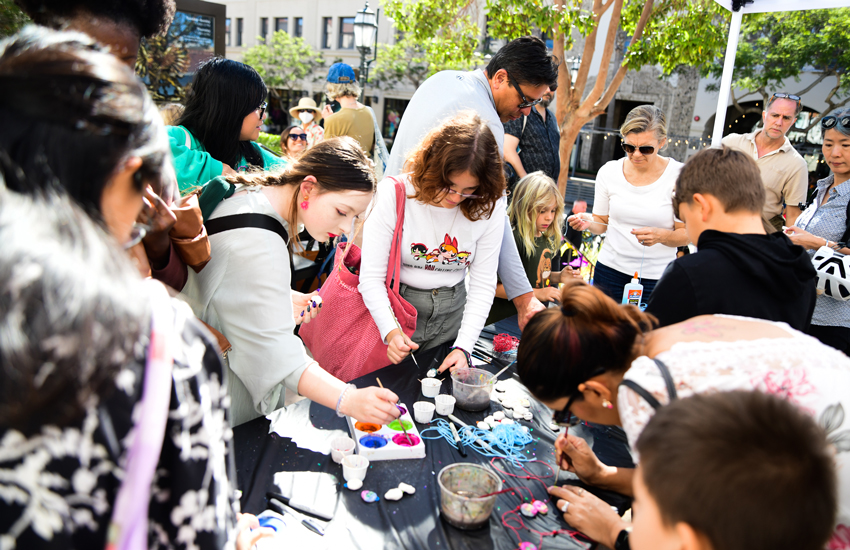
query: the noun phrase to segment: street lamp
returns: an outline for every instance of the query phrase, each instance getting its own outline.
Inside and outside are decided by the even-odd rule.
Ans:
[[[574,84],[577,78],[581,62],[581,56],[577,57],[574,57],[567,60],[567,61],[571,62],[570,71],[572,81]]]
[[[353,23],[354,31],[354,39],[355,45],[361,56],[360,66],[361,86],[364,90],[368,76],[368,68],[371,63],[375,61],[377,54],[377,35],[378,27],[377,23],[378,15],[369,9],[369,2],[367,0],[363,9],[357,12]],[[373,58],[367,61],[367,57],[370,53],[374,53]]]

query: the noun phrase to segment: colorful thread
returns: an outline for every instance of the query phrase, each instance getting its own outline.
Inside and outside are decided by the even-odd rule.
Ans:
[[[529,457],[522,452],[525,446],[533,441],[531,435],[523,430],[519,424],[500,424],[492,430],[484,430],[470,426],[458,427],[458,431],[461,441],[466,448],[471,448],[481,455],[487,457],[504,459],[515,466],[521,467],[521,463],[532,461]],[[444,419],[440,418],[433,421],[436,425],[421,431],[420,436],[424,439],[444,439],[453,447],[458,448],[448,422]],[[426,432],[434,431],[438,434],[426,438]],[[479,442],[483,442],[487,447],[482,446]]]
[[[508,334],[504,333],[496,335],[493,339],[493,347],[494,351],[502,353],[508,352],[516,349],[519,344],[519,339]]]

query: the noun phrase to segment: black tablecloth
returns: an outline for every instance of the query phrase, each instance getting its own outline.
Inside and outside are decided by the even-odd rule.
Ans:
[[[491,461],[468,448],[466,459],[443,439],[425,440],[427,457],[423,459],[372,461],[362,488],[376,492],[382,498],[376,503],[364,503],[359,492],[340,488],[339,501],[327,535],[322,542],[331,543],[333,548],[475,549],[513,549],[519,547],[517,537],[502,525],[501,515],[522,503],[519,494],[500,494],[488,527],[474,531],[458,530],[439,518],[440,499],[437,475],[444,466],[459,462],[487,464]],[[243,492],[241,503],[243,511],[257,514],[266,508],[266,491],[278,491],[273,482],[274,473],[281,471],[332,473],[342,483],[342,467],[332,461],[330,456],[299,448],[290,439],[269,434],[269,420],[260,418],[234,429],[238,483]],[[358,387],[374,386],[378,377],[410,407],[417,400],[430,400],[421,395],[419,381],[431,366],[439,364],[448,352],[447,345],[416,353],[419,369],[408,359],[352,381]],[[533,440],[526,448],[528,456],[554,465],[553,442],[557,435],[548,427],[552,412],[529,396],[535,421],[521,423],[530,427]],[[543,532],[569,528],[539,482],[500,476],[504,487],[526,486],[532,490],[535,498],[549,502],[550,512],[532,519],[522,518],[528,527]],[[347,423],[328,408],[310,403],[310,420],[316,428],[348,431]],[[481,350],[491,349],[492,336],[499,332],[520,333],[514,319],[486,328],[476,347]],[[545,538],[544,548],[572,549],[590,547],[589,543],[581,544],[565,534]],[[416,493],[395,502],[383,499],[384,492],[404,481],[416,488]],[[491,401],[489,410],[473,413],[455,408],[455,415],[470,425],[501,408],[497,401]],[[614,504],[623,508],[626,501],[622,496],[590,489]],[[539,535],[520,529],[521,540],[539,544]],[[526,390],[510,375],[512,368],[500,377],[527,394]],[[534,463],[527,467],[538,476],[550,473],[543,465]],[[484,368],[494,373],[507,363],[496,360]],[[498,466],[509,472],[526,475],[500,459]],[[451,381],[448,376],[441,389],[442,393],[451,393]],[[570,475],[562,472],[561,483],[566,482]],[[429,426],[416,423],[420,432]]]

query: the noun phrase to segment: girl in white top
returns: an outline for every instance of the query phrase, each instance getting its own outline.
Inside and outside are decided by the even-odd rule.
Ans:
[[[498,146],[492,132],[477,115],[461,114],[445,122],[428,134],[408,158],[407,173],[400,177],[407,194],[403,221],[401,282],[403,297],[417,308],[417,326],[411,341],[398,330],[389,309],[389,300],[385,285],[390,245],[397,219],[396,210],[395,179],[389,177],[379,184],[373,208],[365,221],[359,289],[388,347],[388,359],[397,364],[413,350],[432,347],[449,342],[455,347],[438,369],[468,366],[468,355],[484,324],[495,294],[498,259],[506,213],[505,183]],[[463,282],[468,270],[469,276],[468,296]]]
[[[782,323],[730,316],[700,316],[681,323],[650,331],[655,319],[632,306],[621,306],[604,296],[598,289],[578,282],[564,288],[561,308],[538,313],[525,329],[518,353],[518,371],[524,384],[563,421],[571,414],[584,421],[623,426],[632,448],[655,411],[648,401],[628,384],[637,384],[663,406],[671,401],[659,361],[667,367],[679,398],[699,393],[736,390],[755,390],[780,396],[818,419],[835,447],[838,470],[839,516],[835,535],[850,533],[850,422],[845,422],[845,411],[850,410],[850,357]],[[625,494],[632,494],[633,469],[607,467],[599,461],[582,438],[563,434],[555,441],[562,467],[577,474],[584,482]],[[570,503],[565,519],[573,526],[609,548],[624,525],[621,519],[594,497],[564,488],[553,488],[549,491]]]
[[[393,403],[399,399],[393,392],[375,387],[359,389],[347,385],[325,371],[308,356],[301,340],[293,334],[296,323],[293,312],[289,255],[291,247],[276,232],[254,227],[243,227],[210,235],[211,260],[202,272],[191,275],[183,291],[197,316],[224,334],[233,347],[228,354],[232,420],[235,426],[283,406],[284,386],[321,404],[362,421],[384,424],[399,416]],[[326,140],[314,146],[282,174],[263,174],[256,176],[231,176],[228,181],[246,185],[216,207],[210,219],[237,214],[265,214],[291,228],[302,224],[316,241],[326,241],[336,233],[347,231],[353,219],[365,209],[372,197],[375,181],[371,163],[353,139],[347,137]]]
[[[687,245],[688,239],[683,223],[673,217],[672,196],[677,176],[683,164],[657,153],[667,145],[666,119],[662,111],[649,104],[632,109],[620,130],[626,158],[609,162],[600,169],[596,178],[593,214],[570,215],[568,222],[574,230],[589,230],[595,234],[606,233],[605,241],[600,252],[596,269],[595,284],[616,301],[621,301],[624,286],[637,271],[644,287],[643,304],[647,303],[652,290],[668,264],[676,258],[676,247]]]

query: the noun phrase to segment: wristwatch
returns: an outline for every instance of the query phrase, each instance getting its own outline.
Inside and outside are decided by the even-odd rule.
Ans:
[[[614,545],[614,550],[630,550],[629,537],[629,530],[624,529],[619,532]]]

